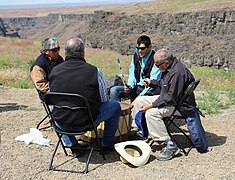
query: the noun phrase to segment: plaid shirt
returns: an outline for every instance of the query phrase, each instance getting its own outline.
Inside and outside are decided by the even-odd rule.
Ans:
[[[105,83],[102,72],[99,68],[97,68],[98,72],[97,70],[98,81],[99,87],[99,91],[102,104],[103,103],[108,101],[109,99],[106,86]]]

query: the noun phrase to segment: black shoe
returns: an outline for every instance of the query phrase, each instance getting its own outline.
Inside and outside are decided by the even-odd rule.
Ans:
[[[113,147],[115,146],[102,146],[103,152],[105,154],[107,154],[113,152],[115,148]]]
[[[81,150],[76,149],[76,150],[71,149],[73,157],[76,158],[80,157],[85,153],[83,152],[85,151]]]
[[[85,152],[86,151],[80,148],[85,148],[84,145],[78,144],[76,144],[71,147],[70,148],[72,152],[73,156],[73,157],[78,158],[76,157],[81,157]]]

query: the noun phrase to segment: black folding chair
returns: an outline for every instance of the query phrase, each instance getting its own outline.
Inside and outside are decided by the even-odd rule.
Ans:
[[[52,126],[51,125],[51,124],[47,126],[40,128],[40,125],[48,118],[49,120],[49,112],[44,101],[44,94],[37,89],[35,85],[35,88],[38,94],[40,101],[43,106],[44,110],[45,110],[46,114],[42,120],[37,124],[36,128],[40,130],[46,129]]]
[[[177,119],[179,122],[179,120],[184,119],[186,123],[186,117],[178,116],[180,115],[175,115],[176,110],[179,109],[179,108],[182,104],[193,92],[199,83],[200,82],[200,78],[199,80],[196,80],[189,84],[189,85],[185,91],[182,98],[181,99],[170,116],[166,117],[163,118],[165,124],[169,135],[176,143],[178,147],[182,150],[186,157],[188,155],[190,151],[194,146],[194,145],[190,137],[184,131],[184,130],[179,127],[180,126],[176,124]],[[175,138],[174,137],[170,131],[170,126],[173,125],[177,129],[184,135],[191,145],[187,151],[185,149],[181,143]]]
[[[58,141],[54,150],[49,167],[49,170],[58,171],[69,172],[82,173],[86,173],[88,172],[88,168],[92,154],[93,150],[101,151],[100,152],[100,153],[103,157],[104,161],[106,159],[105,158],[101,144],[100,140],[98,137],[97,129],[94,122],[91,112],[90,106],[87,99],[81,95],[77,94],[65,93],[49,92],[44,95],[45,103],[49,111],[51,123],[58,137]],[[86,148],[90,150],[84,169],[79,171],[69,170],[58,169],[55,167],[53,167],[53,161],[57,151],[59,144],[61,144],[63,149],[66,156],[68,156],[66,149],[69,148],[65,146],[62,141],[62,135],[81,135],[87,132],[88,131],[94,131],[96,136],[95,139],[96,146],[99,149],[95,148],[95,143],[91,143],[91,146],[90,146]],[[82,117],[75,117],[78,119],[75,119],[78,124],[79,120],[86,118],[88,119],[87,122],[86,127],[82,126],[79,127],[83,130],[81,131],[66,131],[61,129],[56,126],[55,122],[56,120],[53,115],[52,108],[49,108],[49,106],[53,106],[53,108],[62,109],[67,111],[72,111],[72,113],[77,112],[83,112],[84,116]],[[81,147],[82,150],[84,150],[84,146],[83,148]],[[66,121],[66,119],[63,120]]]

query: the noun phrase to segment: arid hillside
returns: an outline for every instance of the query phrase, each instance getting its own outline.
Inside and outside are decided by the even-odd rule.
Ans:
[[[111,11],[117,13],[128,13],[129,15],[134,14],[157,13],[161,13],[165,12],[170,13],[189,12],[206,11],[211,11],[229,9],[235,9],[235,1],[231,0],[208,0],[204,1],[186,0],[153,0],[152,2],[138,3],[131,3],[123,5],[123,4],[110,5],[94,6],[73,7],[53,8],[24,9],[6,10],[1,10],[0,15],[1,18],[20,17],[37,17],[46,16],[49,14],[57,14],[58,12],[61,14],[89,14],[95,11]]]
[[[0,15],[0,35],[5,36],[10,36],[28,39],[42,40],[49,36],[57,36],[62,42],[73,36],[79,36],[85,41],[88,47],[112,50],[124,55],[131,55],[134,51],[136,44],[136,40],[140,35],[145,34],[151,37],[154,49],[167,48],[171,50],[176,57],[180,59],[188,66],[194,65],[235,70],[235,57],[233,51],[235,47],[235,2],[230,0],[221,1],[217,0],[198,1],[192,0],[180,0],[176,1],[170,0],[163,1],[163,0],[144,3],[132,3],[124,5],[91,6],[87,7],[68,7],[64,8],[3,10]]]

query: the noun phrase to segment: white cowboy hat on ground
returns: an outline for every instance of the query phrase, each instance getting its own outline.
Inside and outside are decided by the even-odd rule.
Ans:
[[[145,165],[148,161],[150,156],[151,151],[151,147],[144,141],[140,140],[135,140],[133,141],[127,141],[115,144],[115,146],[114,146],[116,150],[120,155],[120,158],[123,163],[129,163],[135,166],[141,166]]]

